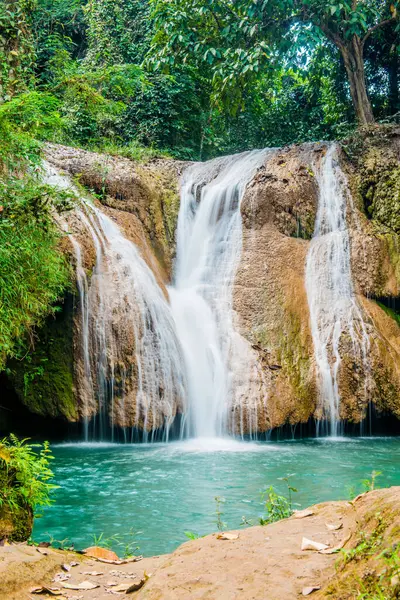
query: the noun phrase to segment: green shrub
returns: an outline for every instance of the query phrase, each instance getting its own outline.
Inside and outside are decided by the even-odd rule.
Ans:
[[[259,519],[260,525],[266,525],[270,523],[278,521],[282,519],[290,517],[293,513],[292,493],[297,493],[297,489],[292,486],[289,481],[293,474],[289,474],[285,477],[278,478],[279,480],[284,481],[287,487],[288,496],[280,496],[275,490],[273,486],[268,487],[262,494],[261,496],[264,503],[265,515]]]
[[[13,433],[7,438],[0,440],[0,508],[7,507],[13,513],[21,508],[27,508],[35,511],[37,507],[51,505],[51,491],[57,487],[50,482],[54,475],[50,467],[50,463],[53,458],[48,441],[41,444],[29,444],[26,440],[20,440]]]
[[[71,199],[69,195],[39,183],[33,176],[20,179],[10,177],[0,181],[0,194],[3,203],[0,208],[0,369],[4,367],[6,357],[17,356],[23,340],[30,329],[41,322],[46,315],[55,310],[51,305],[62,296],[70,281],[70,268],[66,258],[59,248],[59,233],[52,219],[52,210],[67,208]]]

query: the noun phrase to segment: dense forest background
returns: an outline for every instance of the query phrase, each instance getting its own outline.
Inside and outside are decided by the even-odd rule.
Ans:
[[[40,0],[4,0],[0,9],[0,101],[14,101],[7,110],[17,124],[35,128],[35,136],[75,145],[111,151],[118,145],[134,157],[142,146],[155,148],[184,159],[198,159],[256,147],[277,146],[300,141],[341,138],[354,128],[357,110],[352,101],[351,74],[365,65],[365,75],[374,117],[378,120],[391,120],[399,111],[399,35],[397,3],[378,0],[351,1],[322,0],[254,0]],[[365,62],[357,65],[357,39]]]

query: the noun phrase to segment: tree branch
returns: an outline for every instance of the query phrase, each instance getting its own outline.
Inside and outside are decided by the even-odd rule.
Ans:
[[[394,21],[395,17],[394,16],[381,22],[375,25],[368,30],[365,35],[361,42],[363,46],[364,45],[366,41],[371,35],[372,33],[390,23]]]

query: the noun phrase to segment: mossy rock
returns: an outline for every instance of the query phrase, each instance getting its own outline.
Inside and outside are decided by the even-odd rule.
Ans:
[[[21,402],[27,407],[29,411],[44,417],[63,418],[69,421],[77,421],[78,413],[74,391],[73,340],[73,297],[68,295],[61,309],[54,317],[50,317],[42,328],[36,332],[37,339],[33,350],[21,361],[13,361],[8,365],[11,373],[10,379]]]
[[[0,509],[0,540],[7,539],[8,541],[21,542],[28,540],[32,534],[33,524],[33,515],[32,510],[28,507],[17,507],[11,511],[9,507],[4,504]]]

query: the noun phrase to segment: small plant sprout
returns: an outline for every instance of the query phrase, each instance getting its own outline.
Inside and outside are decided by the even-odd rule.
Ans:
[[[364,479],[362,482],[363,488],[364,486],[365,491],[372,491],[377,488],[376,487],[376,481],[378,477],[382,475],[382,472],[373,470],[370,476],[370,479]]]
[[[260,517],[259,521],[262,526],[282,519],[287,518],[293,514],[292,494],[297,493],[297,489],[290,484],[289,479],[295,474],[291,474],[278,479],[286,483],[288,492],[288,496],[282,496],[278,494],[273,486],[269,486],[266,490],[262,492],[261,497],[266,512],[266,516]]]
[[[122,535],[116,534],[106,538],[103,532],[98,535],[94,534],[92,535],[94,545],[108,549],[117,548],[123,547],[123,557],[128,558],[134,556],[136,551],[140,549],[134,537],[142,532],[135,532],[131,529],[127,533]]]
[[[199,539],[200,535],[194,532],[190,531],[185,531],[184,534],[188,539],[193,540]]]
[[[283,481],[286,483],[288,492],[288,499],[290,508],[292,511],[292,493],[297,493],[298,491],[296,488],[290,485],[290,478],[294,476],[295,474],[294,473],[290,474],[289,474],[284,477],[278,478],[278,480]]]
[[[216,504],[216,508],[215,512],[216,516],[216,521],[217,527],[219,531],[223,531],[227,526],[227,525],[222,519],[224,513],[223,513],[221,509],[221,505],[225,503],[225,498],[218,496],[217,495],[214,499]]]

